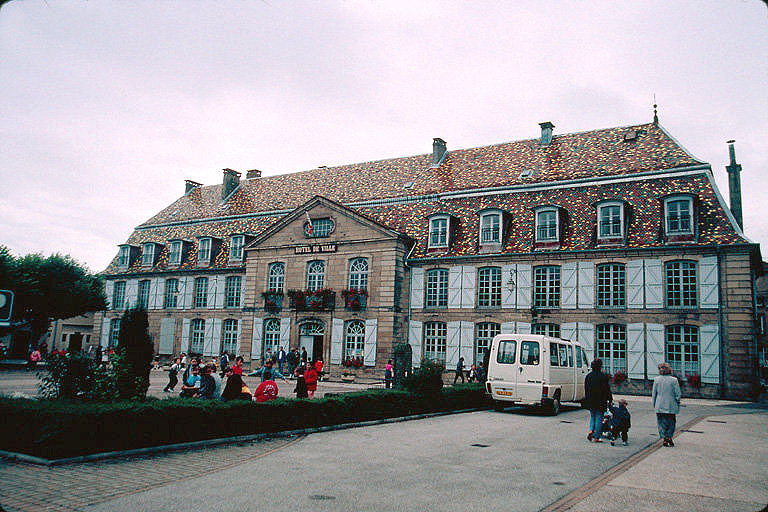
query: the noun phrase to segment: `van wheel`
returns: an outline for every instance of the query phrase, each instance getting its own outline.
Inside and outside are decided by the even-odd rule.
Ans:
[[[498,412],[499,412],[503,411],[505,407],[504,406],[503,402],[495,400],[493,400],[493,409]]]
[[[549,405],[548,413],[552,416],[557,416],[560,410],[560,401],[559,396],[556,396]]]

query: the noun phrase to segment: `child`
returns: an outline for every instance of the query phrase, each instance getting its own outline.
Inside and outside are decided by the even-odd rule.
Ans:
[[[611,435],[611,445],[615,447],[615,442],[620,434],[625,447],[628,443],[628,431],[631,427],[631,416],[627,408],[627,401],[621,398],[618,402],[618,407],[610,406],[612,417],[609,428]]]
[[[308,398],[308,392],[306,383],[304,375],[304,366],[300,366],[295,370],[296,380],[297,378],[296,385],[294,391],[298,398]]]

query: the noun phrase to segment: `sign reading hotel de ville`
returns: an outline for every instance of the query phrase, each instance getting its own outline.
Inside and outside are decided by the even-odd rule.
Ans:
[[[311,245],[299,246],[295,247],[295,254],[303,254],[326,253],[333,253],[337,252],[337,247],[336,243],[330,243],[326,244],[315,244]]]

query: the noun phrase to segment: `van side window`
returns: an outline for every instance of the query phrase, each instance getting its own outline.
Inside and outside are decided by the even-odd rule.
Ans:
[[[560,366],[563,367],[568,367],[568,363],[567,346],[563,344],[559,344],[559,356]]]
[[[516,341],[501,341],[499,344],[497,356],[497,362],[504,364],[511,364],[515,362]]]
[[[550,366],[557,367],[559,366],[559,344],[552,342],[550,342]]]
[[[538,342],[526,341],[521,342],[521,358],[520,363],[524,365],[538,365],[540,357],[539,344]]]
[[[589,361],[587,357],[586,352],[582,350],[582,355],[584,360],[584,364],[588,369],[590,366]]]
[[[581,346],[577,346],[575,347],[576,353],[576,363],[577,367],[581,368],[583,367],[582,360]]]
[[[574,366],[573,355],[573,348],[572,346],[568,346],[568,365],[569,367],[573,367]]]

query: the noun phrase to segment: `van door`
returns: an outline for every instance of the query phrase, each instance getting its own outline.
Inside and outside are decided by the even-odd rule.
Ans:
[[[539,341],[529,340],[521,340],[520,347],[520,359],[518,369],[517,385],[519,396],[521,401],[531,403],[540,401],[542,388],[542,380],[541,347]]]
[[[519,394],[517,389],[518,367],[516,355],[517,349],[517,340],[511,339],[500,339],[494,349],[490,363],[493,368],[494,391],[500,396],[498,398],[511,401],[519,399]]]
[[[584,399],[585,395],[585,378],[588,372],[588,366],[584,355],[580,346],[576,344],[575,348],[576,364],[576,391],[574,401],[580,401]]]

